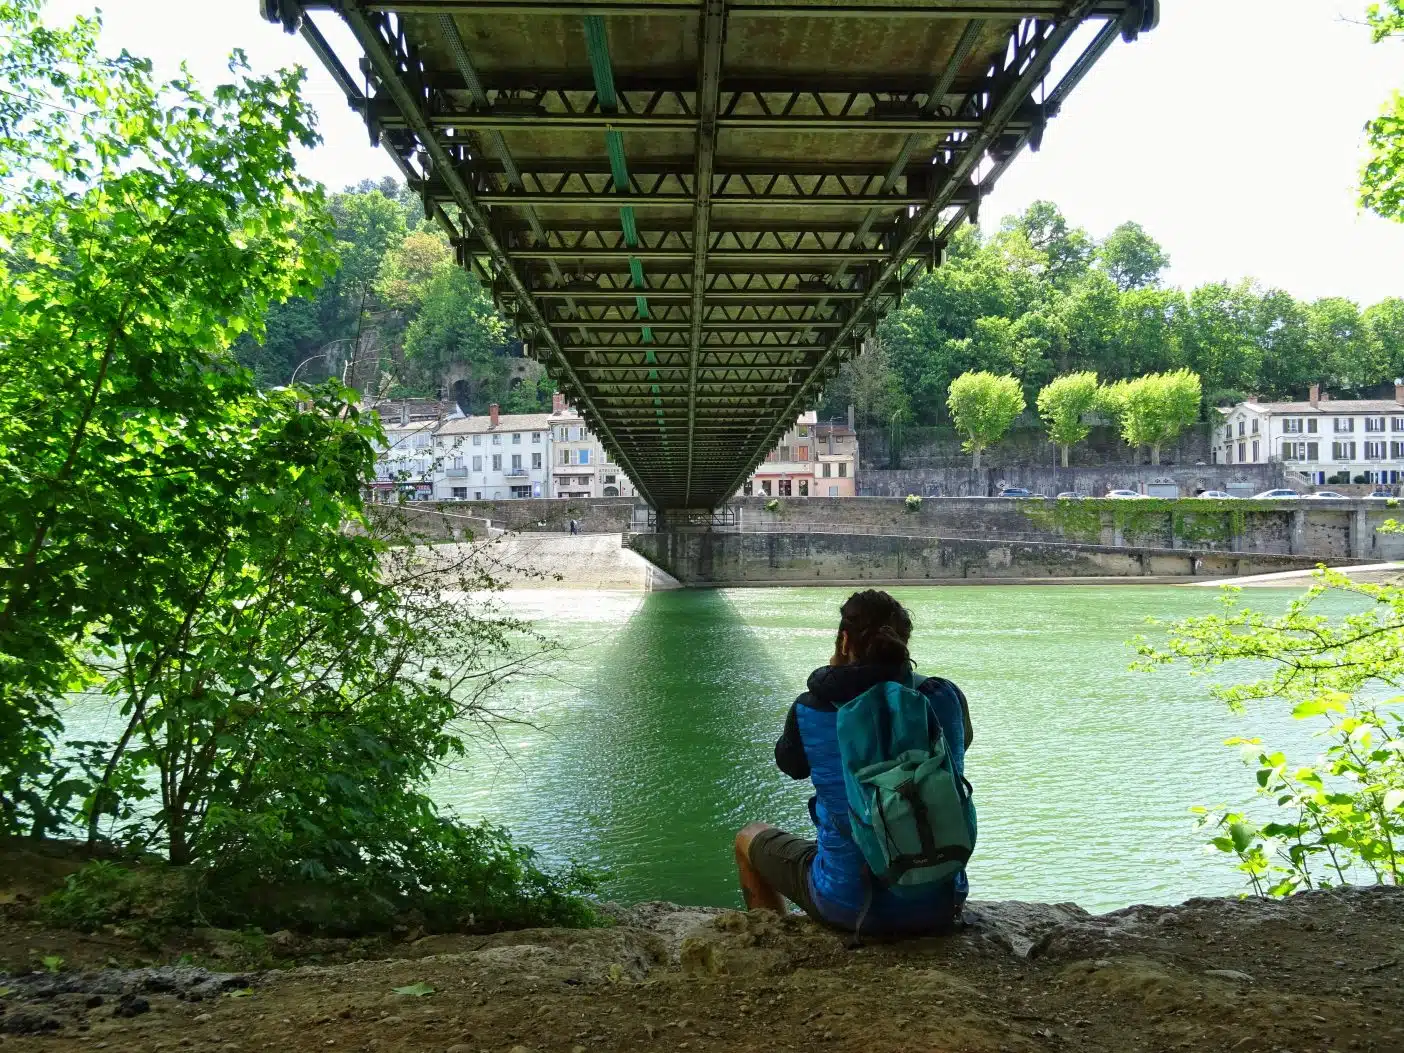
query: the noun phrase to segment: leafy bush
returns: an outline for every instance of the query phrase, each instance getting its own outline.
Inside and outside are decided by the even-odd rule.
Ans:
[[[923,500],[920,496],[913,494],[909,494],[905,499],[905,507],[908,512],[913,513],[918,512],[922,506]]]
[[[157,85],[146,62],[98,55],[95,22],[56,32],[41,25],[37,0],[11,0],[0,12],[0,240],[6,246],[0,294],[0,564],[0,772],[0,832],[42,835],[81,824],[90,843],[107,838],[140,853],[160,853],[199,895],[199,910],[240,916],[279,911],[269,887],[316,887],[327,923],[377,924],[403,910],[448,926],[584,920],[588,874],[544,871],[501,831],[440,817],[421,790],[442,763],[462,753],[461,723],[485,716],[488,693],[547,644],[480,598],[497,587],[479,551],[446,555],[418,546],[403,516],[367,521],[360,496],[385,435],[356,392],[336,384],[265,392],[231,357],[232,342],[259,329],[270,305],[312,289],[332,268],[322,190],[297,174],[295,150],[318,141],[296,71],[254,78],[236,55],[231,82],[206,95],[186,80]],[[96,871],[53,906],[80,920],[129,910],[142,889],[114,872]],[[78,687],[110,698],[115,738],[63,747],[60,703]]]
[[[764,508],[771,513],[778,512],[781,508],[781,504],[779,500],[773,498],[766,501]]]
[[[1320,758],[1302,764],[1255,738],[1230,740],[1256,768],[1257,795],[1280,812],[1272,821],[1260,824],[1245,812],[1197,808],[1201,824],[1217,831],[1213,846],[1235,857],[1255,893],[1277,896],[1364,879],[1398,885],[1404,877],[1404,697],[1396,695],[1397,672],[1404,657],[1404,588],[1361,583],[1322,569],[1312,587],[1279,617],[1269,617],[1242,606],[1236,590],[1225,596],[1223,613],[1175,623],[1163,650],[1142,641],[1140,651],[1146,665],[1182,661],[1199,672],[1243,660],[1270,663],[1268,674],[1242,684],[1214,686],[1213,694],[1237,710],[1250,700],[1277,700],[1289,706],[1294,719],[1316,722],[1325,750]],[[1316,604],[1326,595],[1355,597],[1369,606],[1335,621],[1317,612]]]

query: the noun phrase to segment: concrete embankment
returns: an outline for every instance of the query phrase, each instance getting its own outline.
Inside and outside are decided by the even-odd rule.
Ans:
[[[567,588],[654,591],[679,587],[679,581],[624,544],[622,534],[571,535],[565,534],[529,533],[525,534],[501,534],[485,542],[438,545],[429,550],[434,558],[450,568],[471,556],[475,564],[498,581],[513,588]]]
[[[1212,581],[1185,583],[1196,587],[1217,586],[1224,583],[1246,588],[1300,587],[1310,585],[1316,573],[1316,568],[1309,569],[1252,575],[1227,581]],[[1333,567],[1329,569],[1359,583],[1399,585],[1404,583],[1404,563],[1392,562]]]
[[[1088,581],[1180,582],[1201,578],[1221,579],[1249,574],[1312,569],[1316,560],[1303,556],[1182,549],[1122,548],[1062,543],[876,535],[870,534],[677,532],[633,535],[629,544],[686,586],[738,586],[879,583],[944,584],[1010,584]]]

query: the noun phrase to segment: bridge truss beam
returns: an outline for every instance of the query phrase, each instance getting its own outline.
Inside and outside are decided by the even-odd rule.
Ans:
[[[1025,145],[1036,147],[1066,98],[1118,35],[1130,40],[1157,21],[1157,0],[565,0],[261,0],[265,16],[300,31],[452,240],[459,263],[472,270],[650,504],[659,509],[709,508],[731,496],[924,270],[941,264],[947,242]],[[360,46],[359,76],[329,47],[310,12],[339,14]]]

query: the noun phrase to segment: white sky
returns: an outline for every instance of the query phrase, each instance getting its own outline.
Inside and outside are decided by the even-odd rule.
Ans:
[[[1367,0],[1162,0],[1162,25],[1132,45],[1117,44],[1088,77],[1046,133],[1042,153],[1021,155],[983,209],[986,224],[1041,197],[1058,202],[1072,221],[1100,237],[1128,218],[1139,222],[1166,247],[1172,259],[1171,281],[1184,285],[1249,276],[1307,298],[1339,294],[1363,303],[1404,294],[1404,227],[1359,212],[1355,186],[1362,157],[1363,127],[1394,88],[1404,88],[1404,40],[1372,45],[1361,19]],[[169,76],[183,59],[203,83],[217,82],[229,50],[241,46],[260,71],[298,62],[310,66],[310,97],[321,114],[325,145],[306,158],[306,172],[332,187],[398,172],[385,154],[369,146],[364,126],[299,38],[261,20],[257,0],[108,0],[103,6],[109,46],[152,57],[159,73]],[[337,18],[323,12],[317,22],[347,59],[354,56]],[[84,0],[49,0],[55,19],[92,9]]]

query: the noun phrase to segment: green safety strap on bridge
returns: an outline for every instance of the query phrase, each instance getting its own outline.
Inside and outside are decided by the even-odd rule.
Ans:
[[[584,23],[587,50],[601,111],[612,113],[617,110],[618,100],[613,77],[604,20],[598,16],[585,16]],[[613,129],[606,129],[605,137],[612,178],[617,194],[627,194],[631,185],[621,133]],[[626,245],[633,250],[640,244],[635,213],[631,205],[623,205],[620,209],[620,223]],[[663,443],[666,448],[667,438],[659,384],[650,385]],[[641,260],[631,254],[628,261],[632,282],[636,290],[646,290]],[[641,320],[648,320],[651,316],[646,295],[641,291],[634,299]],[[654,344],[654,336],[651,326],[641,325],[642,340],[645,345]],[[653,366],[657,360],[655,352],[649,347],[645,353],[645,362]],[[649,370],[650,382],[658,379],[657,369]]]

